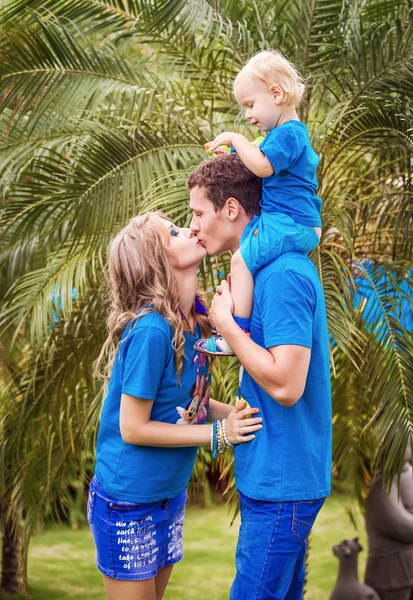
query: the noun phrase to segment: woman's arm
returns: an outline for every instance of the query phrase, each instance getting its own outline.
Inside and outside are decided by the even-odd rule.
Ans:
[[[259,177],[267,177],[273,175],[274,171],[271,163],[261,150],[253,145],[251,143],[246,137],[240,134],[229,132],[224,132],[216,137],[209,149],[211,153],[220,146],[225,145],[234,147],[236,151],[247,168]]]
[[[125,443],[136,445],[168,447],[209,446],[211,437],[211,425],[184,425],[167,423],[149,420],[154,401],[142,399],[126,394],[122,394],[120,412],[120,430],[122,438]],[[257,408],[240,409],[242,407],[234,407],[223,418],[227,418],[227,435],[230,443],[239,443],[251,441],[256,436],[252,433],[262,428],[261,418],[243,419],[248,414],[260,412]],[[213,400],[213,411],[214,421],[216,418],[216,405],[221,404]]]
[[[212,421],[226,419],[234,407],[230,405],[217,401],[213,399],[210,399],[209,404],[208,416],[208,420],[212,422]]]

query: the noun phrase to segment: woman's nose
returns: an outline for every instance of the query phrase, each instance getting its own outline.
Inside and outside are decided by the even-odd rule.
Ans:
[[[188,238],[192,238],[194,236],[194,232],[189,228],[185,228],[184,232],[185,234]]]

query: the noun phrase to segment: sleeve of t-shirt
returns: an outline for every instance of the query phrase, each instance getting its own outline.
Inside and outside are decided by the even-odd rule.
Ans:
[[[261,144],[260,149],[271,163],[275,173],[277,173],[288,168],[298,157],[301,153],[304,147],[304,141],[292,131],[288,128],[284,129],[282,127],[272,130]]]
[[[140,327],[130,333],[125,340],[124,359],[124,366],[122,392],[123,393],[144,399],[153,400],[156,398],[161,380],[166,364],[169,359],[172,350],[171,341],[165,332],[154,326]]]
[[[259,300],[259,306],[262,322],[265,348],[283,345],[297,345],[312,348],[314,304],[314,294],[310,283],[306,277],[295,272],[287,270],[279,273],[272,273],[262,285]]]

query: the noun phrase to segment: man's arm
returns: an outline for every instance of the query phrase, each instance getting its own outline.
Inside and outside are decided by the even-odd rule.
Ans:
[[[231,346],[240,361],[251,376],[268,394],[284,406],[293,406],[301,397],[304,391],[311,354],[308,340],[311,335],[311,309],[298,297],[289,300],[290,307],[295,303],[300,307],[295,319],[299,325],[294,333],[294,319],[288,316],[287,303],[285,312],[281,315],[280,306],[274,306],[274,317],[275,327],[277,320],[289,321],[292,338],[278,345],[270,346],[266,349],[258,345],[239,328],[232,317],[233,302],[227,281],[223,281],[212,303],[210,314],[218,330]],[[301,334],[303,329],[307,329],[307,336]],[[300,345],[301,338],[305,345]],[[289,290],[285,288],[287,296]]]
[[[230,345],[240,362],[257,383],[261,387],[273,398],[281,404],[288,407],[293,406],[301,397],[304,391],[311,354],[311,349],[296,345],[283,345],[271,347],[267,350],[258,345],[241,330],[231,316],[226,319],[214,319],[217,328]],[[228,293],[223,290],[223,294]]]

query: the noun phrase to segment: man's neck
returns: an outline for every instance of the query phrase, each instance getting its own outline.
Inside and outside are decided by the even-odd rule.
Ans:
[[[240,215],[236,225],[239,225],[234,232],[234,236],[233,237],[228,245],[228,249],[234,254],[239,248],[241,239],[243,232],[246,227],[250,222],[253,218],[246,215]]]

